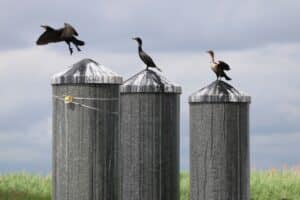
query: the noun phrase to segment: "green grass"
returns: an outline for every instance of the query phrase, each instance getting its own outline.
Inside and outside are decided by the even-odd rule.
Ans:
[[[292,170],[278,171],[274,169],[266,172],[256,171],[251,172],[251,199],[258,200],[300,200],[300,170]]]
[[[180,175],[180,200],[189,200],[190,194],[189,190],[190,186],[189,179],[189,174],[184,172],[183,171]]]
[[[8,174],[0,176],[0,200],[50,200],[51,198],[51,180],[50,176],[45,176],[31,175],[24,173],[14,173],[12,174]]]
[[[274,169],[267,171],[252,171],[251,176],[251,199],[254,200],[300,200],[300,170],[290,170],[278,171]],[[45,176],[31,175],[24,173],[15,173],[13,174],[8,174],[0,176],[0,200],[51,200],[51,180],[50,176]],[[179,200],[189,200],[189,177],[188,173],[181,173],[180,177],[181,181],[180,188],[181,195]]]

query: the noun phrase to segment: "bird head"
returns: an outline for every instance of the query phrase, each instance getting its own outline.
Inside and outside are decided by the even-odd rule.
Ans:
[[[141,38],[137,37],[136,37],[132,38],[132,39],[137,41],[140,46],[142,44],[142,42]]]
[[[207,50],[209,51],[205,51],[212,57],[214,57],[214,52],[211,50]]]

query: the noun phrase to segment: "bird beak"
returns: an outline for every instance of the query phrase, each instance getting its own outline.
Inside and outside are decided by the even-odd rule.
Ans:
[[[132,40],[136,40],[136,38],[132,38]]]

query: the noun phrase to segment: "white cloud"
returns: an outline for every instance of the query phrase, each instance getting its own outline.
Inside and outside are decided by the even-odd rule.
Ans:
[[[0,146],[9,147],[10,154],[15,154],[14,161],[19,159],[19,152],[23,152],[29,156],[30,152],[38,152],[41,146],[49,144],[49,137],[44,137],[49,131],[49,118],[51,110],[51,95],[50,76],[85,57],[90,57],[103,64],[127,78],[141,70],[144,66],[138,57],[137,52],[131,53],[118,53],[98,51],[86,49],[79,53],[75,52],[75,56],[69,56],[66,46],[62,45],[62,52],[57,53],[49,46],[40,47],[0,52],[0,83],[1,87],[0,110],[0,120],[4,123],[0,123]],[[261,48],[238,51],[224,51],[216,52],[217,58],[228,62],[232,68],[228,75],[233,78],[232,85],[250,94],[254,98],[251,107],[251,124],[252,136],[264,135],[272,140],[268,135],[278,131],[287,134],[300,131],[298,121],[299,97],[299,90],[300,82],[298,78],[299,70],[298,65],[300,58],[294,54],[300,51],[300,43],[295,44],[272,45]],[[162,69],[167,78],[183,86],[183,93],[181,97],[181,131],[181,145],[182,169],[188,169],[188,146],[189,142],[188,107],[187,96],[216,79],[208,64],[210,58],[203,52],[163,52],[153,51],[148,44],[145,49]],[[280,166],[286,164],[277,160],[276,154],[270,154],[270,165]],[[256,167],[265,166],[263,159],[259,159],[255,162]],[[32,153],[32,159],[37,159],[42,154]],[[297,161],[296,155],[292,154],[289,159]],[[259,139],[255,139],[254,148],[261,144],[256,144]],[[11,155],[6,157],[1,153],[2,159],[8,159]],[[253,151],[254,155],[259,155],[261,152]],[[50,159],[50,151],[45,152]],[[282,140],[283,145],[290,141]],[[133,48],[136,48],[136,44],[132,43]]]

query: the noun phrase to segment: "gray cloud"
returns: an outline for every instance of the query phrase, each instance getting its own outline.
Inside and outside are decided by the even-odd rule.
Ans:
[[[136,53],[106,53],[99,51],[92,51],[75,54],[75,56],[66,56],[53,50],[40,47],[4,52],[0,52],[0,83],[2,96],[0,100],[0,136],[1,152],[8,152],[9,157],[14,157],[14,161],[0,156],[0,160],[5,160],[6,164],[1,166],[0,170],[8,170],[10,165],[12,170],[17,170],[17,165],[21,165],[24,169],[43,171],[50,169],[50,157],[51,141],[50,137],[45,137],[45,140],[40,140],[49,129],[48,121],[51,116],[51,97],[50,76],[88,55],[103,64],[127,78],[139,71],[143,65],[139,59]],[[263,158],[267,155],[271,166],[280,167],[285,164],[291,164],[299,162],[297,155],[291,154],[288,159],[284,159],[284,155],[278,153],[271,150],[267,152],[260,150],[264,143],[260,141],[260,137],[267,141],[266,145],[272,146],[273,136],[280,137],[285,135],[288,140],[276,140],[276,144],[282,142],[285,152],[290,151],[288,143],[292,137],[297,142],[297,136],[293,133],[298,133],[300,129],[298,121],[300,107],[299,102],[300,98],[299,91],[300,83],[298,77],[298,67],[299,59],[294,53],[300,51],[300,43],[295,44],[273,45],[261,48],[239,51],[218,51],[216,57],[225,60],[233,67],[230,76],[234,79],[231,83],[237,88],[245,91],[251,95],[253,99],[251,106],[251,124],[252,150],[252,159],[258,168],[267,166]],[[167,52],[153,51],[151,54],[168,78],[183,87],[183,93],[181,97],[181,169],[185,170],[189,169],[189,143],[188,104],[187,99],[189,95],[214,80],[214,75],[208,67],[208,56],[204,54],[192,53]],[[37,165],[33,166],[25,158],[31,159],[31,155]],[[19,152],[23,152],[29,156],[20,158]],[[39,165],[47,161],[49,165]]]
[[[142,36],[148,49],[164,51],[201,51],[208,48],[230,50],[253,48],[275,43],[286,43],[299,42],[300,27],[298,10],[300,6],[300,2],[292,0],[271,2],[255,0],[251,1],[238,1],[232,0],[224,2],[215,0],[203,2],[194,0],[184,3],[180,1],[139,1],[135,0],[129,1],[94,1],[75,3],[71,1],[31,1],[21,4],[15,0],[0,3],[1,10],[0,17],[1,29],[0,38],[2,50],[31,47],[42,30],[38,25],[46,23],[59,28],[66,21],[72,23],[80,32],[80,37],[88,42],[85,49],[99,49],[114,52],[132,52],[137,49],[130,38],[136,35]]]
[[[278,168],[282,168],[285,166],[295,166],[299,165],[300,159],[298,155],[299,150],[300,132],[291,133],[287,133],[281,132],[283,133],[276,133],[271,136],[265,135],[256,135],[251,137],[251,166],[258,169],[265,168],[265,169],[277,167]]]
[[[22,171],[49,173],[51,169],[51,135],[50,128],[51,124],[50,118],[44,118],[36,122],[32,122],[29,127],[24,129],[20,126],[18,130],[10,131],[4,131],[0,127],[0,168],[1,172]]]

